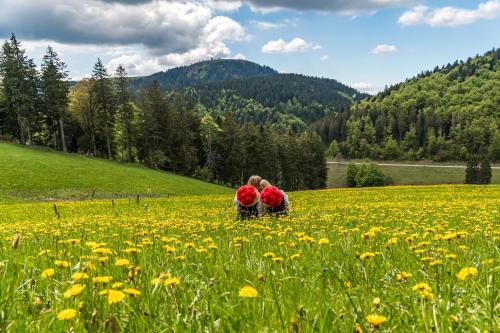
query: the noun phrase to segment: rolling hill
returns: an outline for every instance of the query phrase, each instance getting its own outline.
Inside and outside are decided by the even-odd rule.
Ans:
[[[21,200],[81,199],[92,197],[93,192],[95,197],[129,196],[138,194],[155,196],[180,195],[230,194],[231,190],[227,188],[189,178],[133,165],[131,166],[105,160],[85,157],[80,155],[60,153],[41,148],[32,148],[0,142],[0,201]]]
[[[223,59],[218,59],[199,62],[191,65],[174,68],[163,72],[159,72],[149,76],[130,78],[130,84],[131,90],[135,91],[141,87],[147,88],[153,81],[157,81],[162,89],[167,90],[176,90],[197,85],[207,84],[208,83],[269,75],[278,74],[275,70],[269,67],[259,65],[255,63],[243,60]]]
[[[296,74],[276,74],[259,77],[253,77],[242,79],[212,83],[196,87],[201,97],[203,104],[209,105],[216,95],[222,91],[228,91],[236,95],[246,99],[252,99],[267,107],[272,107],[279,103],[285,103],[291,100],[295,99],[303,104],[309,104],[315,102],[320,103],[326,106],[330,105],[339,107],[352,105],[352,103],[370,96],[337,81],[332,79],[314,77]]]
[[[344,112],[327,116],[313,125],[325,142],[336,141],[341,154],[348,158],[399,159],[430,159],[439,161],[481,159],[488,153],[492,161],[500,161],[500,70],[500,49],[494,49],[484,54],[436,68],[393,86],[375,96],[360,101]]]

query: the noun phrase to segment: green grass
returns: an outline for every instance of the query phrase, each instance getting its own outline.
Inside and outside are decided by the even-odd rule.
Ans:
[[[54,203],[0,204],[0,332],[7,332],[305,332],[355,332],[355,324],[365,332],[497,332],[500,324],[498,270],[499,260],[498,233],[500,186],[409,186],[362,189],[339,189],[290,193],[292,213],[288,218],[264,218],[248,221],[233,221],[232,195],[159,198],[144,198],[139,204],[125,199],[55,203],[60,218],[55,217]],[[239,298],[240,289],[248,285],[255,289],[254,298]],[[373,313],[386,318],[377,329],[366,318]],[[58,314],[65,309],[73,309],[74,317],[66,321],[58,320]],[[112,277],[110,283],[93,283],[94,277]],[[134,288],[142,294],[136,296],[125,295],[126,288]],[[81,292],[76,295],[64,295],[76,285]],[[170,277],[179,278],[180,284],[172,286],[168,285]],[[53,268],[55,275],[42,277],[42,271]],[[468,276],[457,274],[465,268],[473,274]],[[67,262],[67,267],[58,267],[58,260]],[[118,298],[109,299],[109,288]]]
[[[135,165],[128,165],[95,158],[90,158],[74,154],[66,154],[40,148],[32,148],[0,142],[0,202],[18,200],[84,199],[90,197],[95,189],[95,197],[129,196],[138,194],[158,196],[175,195],[198,195],[231,193],[230,189],[190,178],[150,169]]]
[[[463,184],[465,177],[465,169],[433,167],[417,167],[395,166],[380,166],[385,175],[390,177],[393,181],[393,185],[425,185],[448,184]],[[333,188],[346,187],[346,178],[347,164],[328,164],[328,187]],[[378,163],[383,163],[396,164],[401,163],[414,165],[419,164],[423,164],[440,166],[451,165],[459,165],[459,163],[438,163],[426,161],[420,162],[410,161],[406,162],[381,161]],[[493,169],[492,184],[500,184],[500,169]]]

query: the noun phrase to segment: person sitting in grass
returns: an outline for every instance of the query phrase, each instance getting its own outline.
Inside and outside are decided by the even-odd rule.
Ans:
[[[290,207],[289,199],[287,194],[266,180],[262,180],[259,185],[262,208],[262,214],[288,215]]]
[[[260,176],[255,175],[250,177],[246,185],[240,187],[237,191],[235,195],[234,201],[235,209],[238,212],[237,219],[246,219],[252,217],[252,216],[257,217],[261,211],[260,198],[260,193],[258,188],[262,179]]]

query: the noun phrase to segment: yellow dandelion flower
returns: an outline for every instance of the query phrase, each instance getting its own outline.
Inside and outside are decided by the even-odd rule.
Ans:
[[[41,277],[46,278],[48,278],[54,275],[55,274],[55,270],[53,268],[50,268],[43,270],[41,274]]]
[[[109,257],[105,256],[101,257],[99,257],[98,260],[99,263],[104,264],[108,262],[109,261]]]
[[[164,284],[165,287],[167,287],[175,285],[179,285],[180,283],[180,279],[176,277],[171,277],[173,278],[169,278],[165,279]]]
[[[321,245],[326,245],[330,243],[329,239],[325,238],[321,238],[320,240],[319,238],[318,244]]]
[[[137,296],[141,295],[141,292],[138,290],[134,288],[125,288],[124,290],[123,288],[123,292],[132,296]]]
[[[266,252],[268,253],[264,253],[264,257],[269,258],[275,257],[275,254],[272,252]]]
[[[126,266],[130,265],[130,263],[128,259],[117,259],[115,263],[115,266],[122,267],[122,266]]]
[[[301,257],[301,253],[294,253],[296,254],[292,254],[290,257],[291,260],[293,260],[297,259]]]
[[[121,251],[122,252],[128,254],[142,252],[136,247],[130,247],[132,248],[128,248]]]
[[[424,291],[424,290],[428,291],[432,291],[431,287],[426,283],[425,282],[421,282],[413,286],[412,290],[415,291]]]
[[[109,290],[107,294],[108,304],[114,304],[123,301],[123,300],[125,297],[125,293],[121,291],[117,290],[111,290],[113,289]]]
[[[175,248],[169,245],[165,245],[164,248],[168,253],[173,253],[177,250]]]
[[[397,274],[396,277],[397,281],[405,281],[413,276],[412,275],[412,274],[407,272],[403,272],[405,271],[402,272]]]
[[[375,253],[369,252],[365,252],[359,255],[359,259],[363,260],[367,258],[375,257],[376,255]]]
[[[249,285],[242,287],[239,291],[239,297],[248,298],[254,298],[258,296],[258,294],[257,290],[253,287]]]
[[[68,298],[79,295],[85,288],[85,285],[78,284],[74,284],[68,289],[63,293],[64,298]]]
[[[70,265],[71,264],[67,261],[59,260],[55,260],[55,263],[54,261],[55,266],[59,267],[60,268],[68,268]]]
[[[112,289],[119,289],[123,287],[124,283],[122,282],[116,282],[112,284]]]
[[[111,249],[107,248],[103,248],[99,247],[101,248],[97,248],[92,251],[93,253],[100,254],[111,254],[113,253]]]
[[[457,279],[462,281],[466,279],[466,278],[470,276],[473,277],[477,277],[478,273],[478,271],[476,268],[472,267],[463,267],[457,274]]]
[[[76,317],[77,311],[74,309],[65,309],[58,313],[57,318],[61,321],[66,320],[70,320]]]
[[[274,257],[273,256],[272,261],[280,263],[281,263],[285,260],[281,257]]]
[[[387,319],[385,316],[377,314],[371,314],[367,316],[366,317],[366,321],[367,319],[368,323],[375,327],[377,327],[384,323]]]
[[[113,278],[110,276],[97,276],[99,277],[94,277],[92,281],[94,285],[95,284],[102,284],[109,283]]]
[[[83,272],[75,272],[71,277],[72,279],[77,281],[85,279],[88,279],[89,277],[89,275]]]

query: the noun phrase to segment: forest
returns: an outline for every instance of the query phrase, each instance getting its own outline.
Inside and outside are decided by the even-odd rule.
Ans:
[[[356,103],[351,107],[345,107],[339,112],[329,114],[311,125],[311,129],[319,133],[325,143],[330,143],[331,154],[340,154],[347,158],[400,159],[408,160],[431,159],[437,161],[466,161],[488,158],[494,161],[500,161],[500,49],[493,49],[486,54],[444,66],[422,73],[416,77],[388,88],[379,94]]]
[[[323,188],[326,183],[326,157],[361,158],[399,160],[467,161],[473,170],[479,164],[500,160],[500,50],[494,49],[483,55],[439,67],[387,88],[376,96],[369,96],[335,80],[292,74],[279,74],[271,68],[240,60],[211,60],[154,74],[149,77],[130,78],[122,65],[110,74],[99,58],[92,70],[92,78],[69,82],[66,65],[49,45],[39,70],[33,60],[29,58],[14,35],[3,44],[0,61],[0,138],[30,145],[46,146],[58,150],[132,163],[235,186],[252,174],[257,173],[288,190]]]
[[[146,166],[232,186],[242,184],[251,174],[258,174],[287,190],[325,188],[327,174],[324,144],[316,133],[303,129],[296,131],[285,128],[276,129],[267,122],[238,121],[234,111],[218,112],[217,108],[207,108],[196,101],[188,91],[165,90],[156,79],[134,90],[125,69],[120,65],[112,76],[99,58],[92,70],[92,77],[70,84],[66,65],[52,48],[48,47],[39,70],[32,59],[28,58],[20,42],[14,35],[3,44],[0,62],[1,91],[0,96],[0,139],[14,140],[22,144],[44,146],[58,150],[131,163],[140,163]]]

